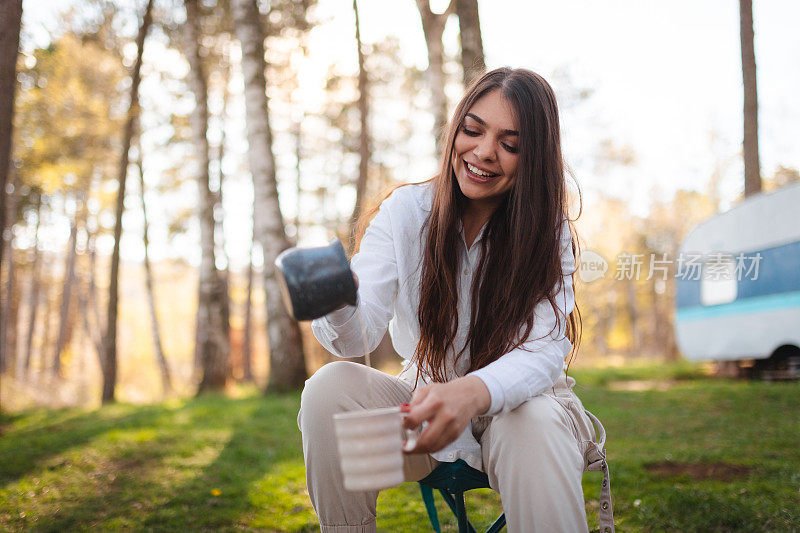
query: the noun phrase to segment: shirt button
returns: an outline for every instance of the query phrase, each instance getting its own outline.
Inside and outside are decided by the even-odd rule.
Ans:
[[[453,459],[455,456],[455,454],[451,452],[452,453],[448,453],[448,455],[447,455],[449,459]]]
[[[470,271],[469,268],[465,268],[463,272],[464,275],[469,275]]]

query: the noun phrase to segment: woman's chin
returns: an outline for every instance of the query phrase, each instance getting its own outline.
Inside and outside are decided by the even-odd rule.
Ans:
[[[468,178],[464,177],[464,178],[457,180],[462,194],[471,200],[477,201],[489,199],[493,196],[492,192],[495,187],[492,187],[493,183],[478,183],[474,182]]]
[[[475,207],[492,211],[498,207],[502,201],[502,199],[508,192],[508,188],[502,189],[499,193],[496,187],[491,189],[486,186],[477,185],[470,182],[463,184],[460,179],[458,181],[462,193],[466,198],[468,203]]]

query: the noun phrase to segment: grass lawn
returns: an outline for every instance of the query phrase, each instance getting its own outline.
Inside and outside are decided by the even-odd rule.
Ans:
[[[254,392],[238,399],[215,396],[148,406],[116,405],[96,410],[33,411],[0,417],[0,530],[231,530],[314,531],[318,527],[306,493],[299,432],[295,423],[300,394],[263,397]],[[681,365],[599,370],[575,370],[576,390],[586,406],[603,421],[609,434],[608,449],[617,531],[800,531],[800,383],[744,382],[706,378],[698,367]],[[382,492],[378,507],[378,526],[381,531],[430,531],[416,483]],[[469,516],[485,527],[500,512],[499,498],[489,490],[468,493]],[[590,528],[596,528],[600,473],[590,472],[583,477]],[[457,530],[440,500],[439,513],[448,531]]]

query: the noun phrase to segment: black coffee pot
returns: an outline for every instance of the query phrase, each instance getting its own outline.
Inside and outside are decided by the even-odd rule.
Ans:
[[[357,290],[343,246],[338,239],[333,239],[328,246],[304,248],[295,247],[285,250],[276,259],[277,275],[281,288],[284,304],[292,317],[299,321],[310,320],[323,316],[346,304],[357,305]]]

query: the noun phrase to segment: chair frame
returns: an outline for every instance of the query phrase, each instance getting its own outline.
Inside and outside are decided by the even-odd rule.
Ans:
[[[437,512],[433,500],[433,489],[437,489],[457,519],[459,533],[477,533],[474,527],[468,520],[466,511],[464,493],[469,490],[480,488],[491,488],[486,474],[469,466],[465,461],[460,459],[452,463],[442,463],[426,477],[419,481],[420,488],[431,525],[436,533],[440,533],[440,529]],[[506,524],[505,514],[501,514],[486,531],[486,533],[498,533]]]

